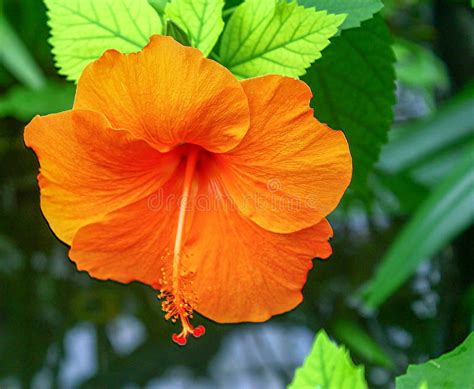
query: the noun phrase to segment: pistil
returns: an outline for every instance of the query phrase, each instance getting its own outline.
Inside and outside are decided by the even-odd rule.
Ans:
[[[188,319],[192,318],[193,308],[193,303],[186,295],[184,281],[181,276],[184,238],[184,230],[186,223],[186,218],[190,200],[190,194],[199,153],[198,147],[192,147],[187,157],[183,186],[182,197],[179,206],[178,224],[177,228],[173,253],[173,261],[171,281],[170,287],[167,280],[162,280],[163,286],[158,297],[162,299],[162,309],[165,313],[165,318],[174,322],[180,320],[182,327],[182,331],[178,334],[173,334],[172,340],[179,345],[186,345],[189,334],[198,337],[204,335],[205,331],[204,326],[200,325],[194,328]],[[165,277],[164,270],[162,270],[164,279]]]

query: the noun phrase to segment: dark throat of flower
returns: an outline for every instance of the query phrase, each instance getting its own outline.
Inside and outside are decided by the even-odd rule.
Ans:
[[[180,321],[183,330],[178,334],[172,334],[172,340],[179,345],[186,345],[189,334],[197,338],[205,334],[205,327],[201,325],[194,327],[191,325],[190,320],[193,316],[194,302],[190,301],[189,294],[185,291],[188,286],[182,276],[182,264],[184,237],[183,237],[190,197],[191,188],[199,154],[199,148],[192,147],[187,157],[182,195],[179,207],[178,225],[176,232],[175,243],[173,251],[173,259],[171,280],[167,280],[164,269],[162,269],[162,287],[158,296],[162,301],[162,309],[165,313],[165,318],[174,322]]]

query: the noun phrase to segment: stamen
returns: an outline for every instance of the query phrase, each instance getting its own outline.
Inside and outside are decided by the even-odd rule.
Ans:
[[[180,319],[182,330],[179,334],[172,334],[172,340],[179,345],[185,345],[187,342],[187,337],[191,335],[197,338],[205,334],[205,327],[201,325],[194,328],[189,321],[193,316],[193,311],[196,305],[194,299],[188,297],[193,294],[187,289],[192,285],[192,281],[187,280],[179,271],[182,271],[183,241],[183,234],[186,218],[186,212],[188,208],[191,188],[199,151],[199,148],[192,148],[187,158],[183,188],[182,198],[179,211],[178,223],[173,254],[173,261],[171,283],[167,280],[165,268],[161,269],[162,273],[162,277],[160,281],[162,287],[158,296],[162,300],[162,309],[165,313],[165,319],[170,320],[174,323]]]

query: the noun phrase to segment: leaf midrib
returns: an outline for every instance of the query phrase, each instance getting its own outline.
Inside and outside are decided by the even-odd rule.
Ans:
[[[240,41],[238,46],[234,53],[228,56],[227,62],[230,64],[235,58],[247,42],[252,36],[255,18],[258,14],[258,10],[256,10],[252,15],[249,24],[252,27],[248,29],[248,32],[246,36]],[[239,37],[241,36],[242,30],[242,26],[243,24],[241,19],[239,22]],[[266,27],[265,25],[264,32],[268,27],[268,26],[271,21],[271,18]],[[260,20],[265,20],[261,18],[260,18]],[[275,14],[273,14],[272,19],[274,15]],[[236,14],[233,15],[237,15],[237,12]],[[274,10],[273,13],[275,12]],[[237,16],[232,16],[235,17]]]
[[[330,380],[328,376],[326,371],[326,367],[324,357],[324,349],[321,341],[319,344],[320,353],[321,373],[323,382],[322,387],[322,388],[327,389],[331,388],[330,387]]]
[[[70,12],[74,15],[76,15],[89,22],[93,24],[119,38],[129,43],[135,45],[139,50],[144,46],[134,40],[123,35],[118,31],[116,31],[109,27],[103,24],[98,21],[93,19],[77,10],[75,10],[65,5],[60,3],[56,3],[56,5]]]
[[[288,45],[297,42],[297,41],[306,39],[307,37],[315,34],[319,34],[319,32],[315,32],[313,31],[297,38],[297,39],[292,41],[288,41],[273,47],[267,51],[256,53],[251,57],[244,58],[244,59],[238,62],[229,64],[229,67],[236,67],[248,62],[261,58],[263,54],[264,55],[267,54],[279,49],[283,48]]]
[[[205,22],[205,16],[207,11],[208,3],[209,2],[205,2],[202,14],[202,19],[200,16],[194,6],[194,5],[192,0],[190,3],[194,14],[195,14],[199,22],[199,26],[196,37],[196,45],[197,45],[202,42],[201,40],[201,36]]]

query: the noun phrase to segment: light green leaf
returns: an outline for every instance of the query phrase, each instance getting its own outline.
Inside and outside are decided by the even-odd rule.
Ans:
[[[396,389],[402,389],[421,388],[423,384],[425,388],[455,389],[466,388],[474,388],[474,333],[471,333],[464,342],[452,351],[445,354],[438,358],[419,365],[410,365],[406,374],[396,379]]]
[[[281,0],[247,0],[235,10],[227,25],[222,38],[220,53],[221,62],[240,78],[247,78],[269,74],[278,74],[293,77],[297,77],[303,75],[312,62],[321,57],[321,51],[330,44],[329,39],[338,31],[338,27],[343,21],[346,15],[332,15],[324,11],[317,12],[313,9],[306,8]]]
[[[312,104],[315,110],[315,115],[319,120],[328,124],[332,129],[342,129],[348,139],[353,159],[354,170],[351,188],[359,192],[364,192],[368,173],[377,160],[382,146],[386,141],[393,117],[392,108],[395,102],[395,85],[394,56],[391,46],[391,36],[383,20],[377,17],[363,23],[360,28],[342,31],[341,35],[334,39],[322,58],[313,65],[302,79],[311,86],[314,96]]]
[[[337,320],[333,327],[334,335],[354,353],[365,359],[367,362],[385,367],[393,367],[394,364],[390,356],[355,322],[343,320]]]
[[[299,4],[308,7],[314,7],[318,10],[325,10],[334,14],[347,14],[347,17],[340,29],[347,29],[360,26],[361,22],[372,18],[374,14],[381,10],[383,7],[383,3],[379,0],[298,0]]]
[[[474,219],[474,173],[473,164],[474,146],[471,142],[471,147],[467,150],[465,156],[438,185],[434,187],[432,192],[415,213],[410,221],[404,227],[386,253],[375,275],[369,282],[361,293],[362,302],[370,309],[375,309],[380,305],[401,285],[407,280],[421,262],[433,255],[472,223]]]
[[[192,46],[201,50],[206,57],[209,54],[216,43],[224,27],[224,23],[222,17],[222,10],[224,6],[224,0],[172,0],[167,6],[165,12],[168,17],[187,33],[191,41]]]
[[[107,0],[71,0],[67,1],[59,0],[44,0],[48,8],[49,23],[52,35],[50,41],[53,47],[52,51],[60,74],[65,75],[70,80],[77,80],[85,66],[92,61],[96,60],[108,49],[115,49],[124,53],[136,52],[142,49],[149,41],[150,35],[162,33],[162,25],[160,17],[146,0],[119,0],[115,1]]]
[[[36,63],[26,47],[13,29],[3,15],[0,14],[0,35],[1,39],[0,50],[0,63],[4,65],[17,79],[25,85],[31,88],[39,88],[43,86],[45,82],[44,76],[40,68]]]
[[[64,111],[72,108],[75,93],[75,89],[72,85],[56,83],[50,81],[39,89],[31,89],[21,86],[15,86],[9,90],[6,94],[0,97],[0,117],[13,117],[19,120],[26,122],[30,120],[36,115],[44,115]]]
[[[293,389],[322,388],[320,389],[358,389],[367,388],[367,384],[364,377],[364,371],[363,367],[358,367],[354,365],[346,349],[342,346],[338,346],[330,340],[324,330],[320,330],[317,335],[311,351],[304,363],[303,366],[297,369],[293,381],[288,388]]]

